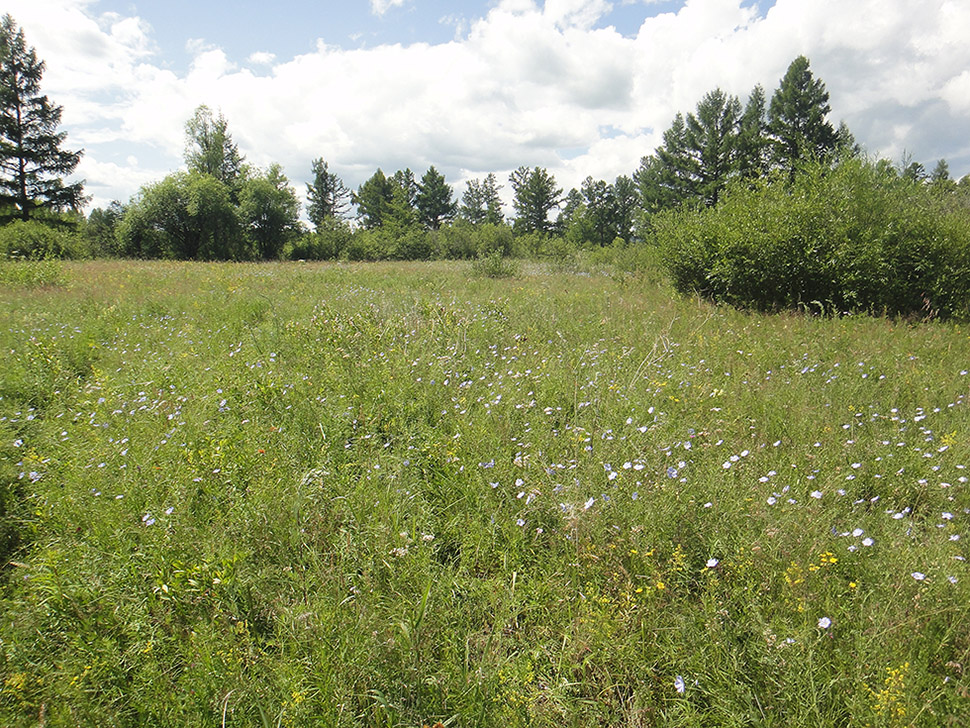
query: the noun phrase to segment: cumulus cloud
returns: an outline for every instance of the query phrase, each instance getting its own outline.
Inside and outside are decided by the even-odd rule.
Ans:
[[[970,126],[970,46],[964,39],[970,24],[970,5],[960,0],[815,0],[777,0],[767,11],[742,0],[687,0],[676,10],[645,18],[636,33],[623,35],[608,24],[613,3],[602,0],[500,0],[448,42],[345,48],[320,42],[313,51],[284,58],[260,51],[236,60],[217,47],[194,44],[192,62],[185,72],[171,71],[153,43],[151,28],[139,18],[97,13],[97,4],[86,0],[50,0],[41,12],[34,0],[9,0],[10,10],[48,65],[43,89],[65,108],[64,121],[72,138],[87,146],[83,173],[92,187],[132,194],[150,173],[180,164],[186,120],[201,102],[224,112],[240,148],[253,165],[280,161],[297,185],[309,177],[310,160],[321,155],[354,188],[381,166],[387,173],[408,166],[419,175],[433,163],[460,192],[462,180],[495,171],[501,180],[518,165],[546,166],[567,190],[587,176],[609,179],[634,172],[641,156],[652,152],[677,111],[692,111],[703,94],[717,86],[744,99],[757,82],[771,94],[794,56],[805,53],[830,92],[833,121],[845,120],[870,152],[897,159],[905,152],[928,164],[945,155],[954,174],[970,173],[970,143],[961,132]],[[127,154],[134,153],[150,170],[122,173]],[[372,12],[382,14],[406,0],[371,0]]]

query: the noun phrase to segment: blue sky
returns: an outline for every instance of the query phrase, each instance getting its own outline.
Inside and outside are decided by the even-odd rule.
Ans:
[[[718,86],[744,100],[756,83],[771,94],[792,59],[804,53],[830,92],[833,124],[844,120],[870,154],[900,161],[909,157],[931,168],[943,156],[956,177],[970,172],[970,6],[966,0],[675,0],[498,0],[467,2],[420,0],[221,2],[174,0],[6,0],[5,5],[47,66],[42,89],[63,108],[69,146],[86,150],[78,171],[95,206],[124,199],[181,166],[185,122],[202,102],[222,112],[248,163],[262,167],[278,161],[302,194],[313,157],[322,157],[353,188],[380,167],[389,173],[408,166],[419,176],[433,163],[460,194],[465,181],[494,171],[502,182],[519,165],[547,167],[565,189],[579,185],[587,175],[608,180],[634,172],[641,157],[653,151],[677,111],[691,111],[705,93]]]

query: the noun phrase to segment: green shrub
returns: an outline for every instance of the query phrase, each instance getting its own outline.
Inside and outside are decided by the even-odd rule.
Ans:
[[[0,257],[4,258],[38,260],[53,259],[73,259],[83,257],[83,243],[80,237],[72,231],[65,229],[60,229],[38,221],[28,221],[16,220],[0,228]]]
[[[970,285],[970,229],[965,212],[947,210],[923,187],[896,176],[892,169],[858,160],[848,160],[835,169],[809,166],[792,183],[776,177],[752,187],[733,185],[715,208],[701,209],[682,208],[657,215],[653,223],[664,264],[676,289],[740,307],[761,310],[808,309],[914,315],[957,315],[965,312]]]
[[[332,260],[339,259],[350,245],[354,233],[345,221],[329,218],[318,227],[316,231],[302,236],[292,243],[285,256],[292,260]]]
[[[62,285],[67,281],[61,263],[56,260],[0,260],[0,284],[20,286],[32,288],[37,287]]]

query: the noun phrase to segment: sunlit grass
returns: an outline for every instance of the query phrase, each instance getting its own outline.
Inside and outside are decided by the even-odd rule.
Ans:
[[[619,274],[607,268],[524,266],[510,279],[474,275],[471,263],[360,265],[123,263],[68,264],[65,285],[49,288],[2,287],[0,410],[3,576],[0,711],[4,725],[620,725],[960,725],[968,716],[969,595],[965,556],[968,497],[968,334],[957,324],[750,315],[678,298],[654,276]]]

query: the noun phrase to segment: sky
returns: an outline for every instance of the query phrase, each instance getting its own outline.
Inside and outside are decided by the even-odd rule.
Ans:
[[[184,166],[185,123],[201,103],[223,114],[246,162],[260,168],[278,161],[302,198],[313,158],[322,157],[350,188],[356,188],[379,168],[389,174],[408,166],[418,178],[433,164],[461,196],[465,181],[495,172],[509,199],[508,172],[522,165],[546,167],[566,191],[588,176],[609,181],[634,172],[643,156],[653,152],[677,112],[692,112],[705,93],[719,87],[744,101],[757,83],[771,96],[792,59],[804,54],[829,92],[833,125],[844,120],[870,157],[922,162],[929,171],[944,157],[955,179],[970,173],[970,2],[959,0],[421,0],[192,0],[4,0],[3,11],[11,14],[46,65],[41,90],[62,107],[67,149],[85,149],[75,177],[84,179],[90,207],[128,200],[143,186]]]

